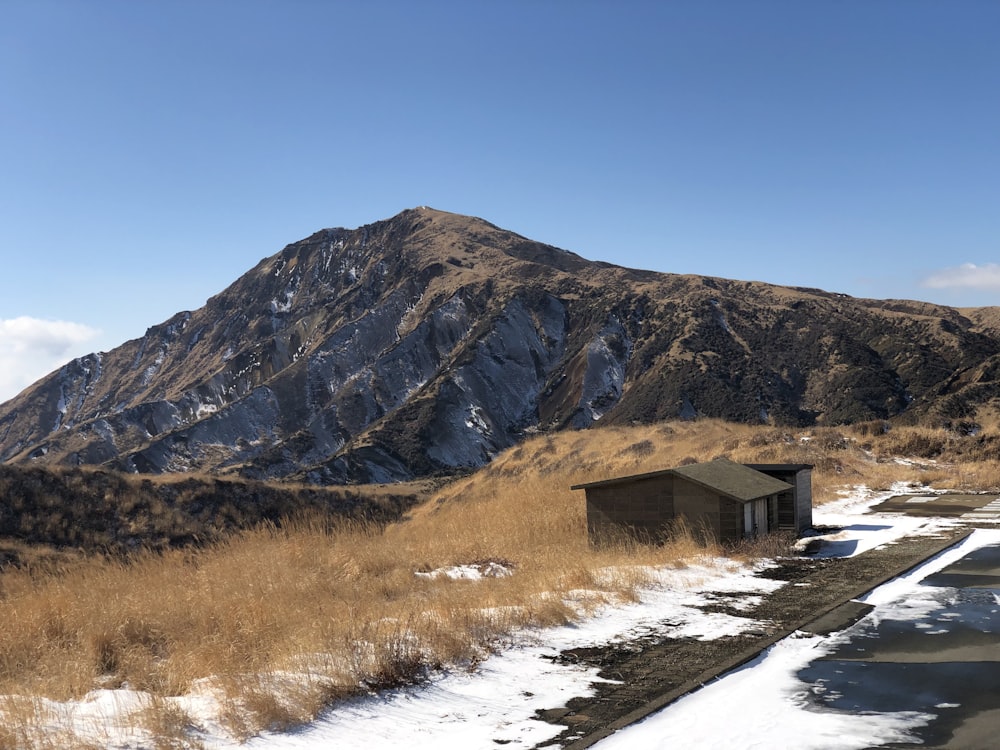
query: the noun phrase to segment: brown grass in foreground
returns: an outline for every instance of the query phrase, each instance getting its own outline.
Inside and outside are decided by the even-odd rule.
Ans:
[[[602,429],[535,438],[501,455],[485,470],[448,484],[404,522],[383,528],[323,519],[259,527],[207,548],[139,554],[129,559],[92,558],[50,570],[11,570],[0,576],[0,694],[73,699],[96,687],[128,686],[150,692],[153,701],[136,721],[152,731],[162,747],[188,747],[191,722],[167,698],[188,692],[197,678],[211,678],[224,695],[224,717],[234,734],[246,737],[265,728],[287,728],[311,719],[321,708],[346,696],[412,682],[437,666],[475,665],[519,628],[555,626],[585,614],[568,596],[579,590],[597,591],[590,603],[632,597],[643,582],[642,565],[678,565],[707,552],[681,526],[672,542],[656,548],[624,542],[610,549],[592,549],[587,542],[583,493],[568,490],[572,484],[725,456],[740,461],[814,463],[814,494],[818,503],[836,496],[838,488],[859,483],[883,489],[894,481],[928,481],[971,490],[1000,487],[1000,463],[981,447],[970,462],[951,446],[937,452],[939,463],[903,464],[890,460],[897,447],[952,441],[952,435],[902,428],[885,435],[875,429],[797,431],[704,421],[623,429]],[[0,749],[31,746],[32,707],[7,701],[0,730]],[[479,580],[457,580],[429,574],[452,565],[503,563],[513,574]],[[739,557],[774,554],[774,549],[732,549]]]

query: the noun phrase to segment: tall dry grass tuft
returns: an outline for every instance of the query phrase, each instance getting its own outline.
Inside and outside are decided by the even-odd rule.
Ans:
[[[139,725],[150,734],[150,750],[204,750],[204,743],[197,738],[198,727],[189,714],[175,703],[154,694],[147,705],[136,718]]]
[[[793,532],[782,531],[784,532],[775,532],[750,539],[745,539],[725,545],[725,552],[728,557],[747,562],[788,557],[796,555],[795,547],[796,537]]]
[[[288,728],[309,720],[325,706],[351,695],[419,681],[437,665],[475,665],[519,629],[570,622],[601,602],[635,597],[650,566],[681,565],[698,556],[727,554],[749,559],[785,553],[787,540],[775,538],[722,550],[704,532],[678,524],[664,545],[642,545],[627,537],[597,548],[588,544],[583,493],[569,490],[570,485],[725,456],[738,461],[814,464],[814,497],[823,502],[851,483],[887,488],[893,481],[933,481],[968,488],[1000,487],[1000,460],[944,463],[955,452],[955,436],[895,434],[873,429],[819,428],[801,431],[706,421],[582,431],[534,438],[499,456],[484,470],[447,484],[403,522],[384,526],[313,516],[258,526],[206,548],[139,553],[129,558],[96,557],[4,571],[0,577],[0,694],[42,695],[58,699],[78,698],[92,688],[128,685],[158,697],[146,720],[167,747],[192,741],[188,717],[173,711],[167,698],[188,692],[196,679],[207,678],[223,697],[224,717],[234,736],[246,738],[264,729]],[[937,462],[897,463],[894,450],[914,444],[931,453],[930,437],[943,441]],[[21,747],[33,719],[22,711],[20,720],[2,724],[0,747]],[[495,573],[478,580],[454,579],[442,572],[463,565]]]

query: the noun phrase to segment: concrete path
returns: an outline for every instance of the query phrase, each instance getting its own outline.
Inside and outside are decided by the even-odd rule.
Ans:
[[[769,629],[708,642],[691,639],[664,639],[659,643],[590,649],[577,649],[563,654],[563,658],[600,667],[601,675],[618,683],[597,683],[595,696],[573,699],[564,707],[541,713],[542,718],[567,727],[560,736],[537,747],[561,746],[569,750],[583,750],[620,729],[642,719],[720,675],[750,661],[762,651],[796,630],[823,633],[842,629],[865,614],[865,607],[851,601],[931,558],[971,533],[970,529],[953,529],[936,536],[915,536],[848,558],[787,560],[769,575],[791,582],[765,598],[758,608],[741,614],[773,624]]]

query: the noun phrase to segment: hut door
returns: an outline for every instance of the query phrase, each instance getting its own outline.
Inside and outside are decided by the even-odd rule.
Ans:
[[[766,533],[768,529],[767,499],[750,501],[744,505],[744,537],[754,537]]]

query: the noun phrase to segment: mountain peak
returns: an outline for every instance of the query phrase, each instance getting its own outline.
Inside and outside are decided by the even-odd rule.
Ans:
[[[0,460],[102,465],[142,472],[205,470],[262,478],[290,476],[317,482],[387,481],[476,467],[531,432],[701,416],[802,425],[890,419],[965,420],[1000,395],[1000,333],[994,317],[928,305],[860,300],[815,290],[796,290],[764,284],[631,271],[528,239],[478,218],[420,206],[356,229],[323,229],[263,260],[197,310],[178,314],[110,352],[75,360],[0,407]]]

